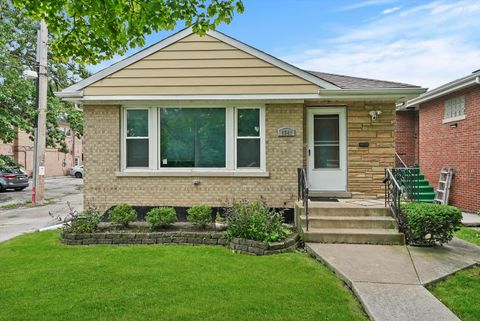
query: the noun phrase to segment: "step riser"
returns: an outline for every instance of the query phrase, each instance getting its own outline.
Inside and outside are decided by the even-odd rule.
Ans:
[[[305,242],[324,243],[337,243],[360,244],[397,245],[401,245],[405,244],[404,238],[402,234],[396,235],[389,235],[367,234],[363,235],[349,234],[342,234],[312,233],[306,232],[304,235]]]
[[[332,216],[352,216],[356,217],[363,216],[391,216],[391,211],[387,208],[321,208],[309,207],[309,217]],[[300,212],[303,216],[304,214],[303,208],[299,208]]]
[[[395,229],[396,227],[394,221],[387,221],[363,220],[334,220],[309,218],[309,227],[316,228],[350,228],[373,229]],[[302,218],[302,226],[306,226],[306,220]]]

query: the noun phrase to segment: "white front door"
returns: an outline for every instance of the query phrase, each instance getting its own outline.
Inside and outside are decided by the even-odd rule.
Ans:
[[[327,107],[323,108],[308,108],[307,117],[307,148],[308,180],[311,191],[347,191],[347,146],[346,137],[347,133],[346,122],[346,111],[345,107]]]

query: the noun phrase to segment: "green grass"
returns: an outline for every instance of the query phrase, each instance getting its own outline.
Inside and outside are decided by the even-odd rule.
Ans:
[[[271,256],[257,257],[235,254],[223,247],[141,246],[68,246],[60,244],[58,231],[23,235],[0,245],[0,320],[129,320],[222,320],[368,320],[360,306],[346,286],[329,270],[306,254],[292,253]]]
[[[480,320],[480,270],[478,266],[476,266],[469,269],[461,271],[449,277],[445,280],[428,288],[432,293],[448,307],[463,321],[475,321]]]
[[[454,233],[456,237],[469,242],[480,246],[480,232],[470,228],[464,227],[463,227],[458,231]]]

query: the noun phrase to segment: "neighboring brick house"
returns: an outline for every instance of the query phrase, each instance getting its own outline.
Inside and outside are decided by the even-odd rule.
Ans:
[[[64,153],[54,148],[47,148],[45,152],[45,174],[47,177],[68,175],[70,168],[78,164],[78,165],[82,164],[83,152],[83,144],[82,139],[77,138],[67,124],[62,122],[58,126],[63,129],[66,135],[65,143],[66,143],[69,153]],[[17,138],[11,143],[5,143],[0,140],[0,155],[8,155],[24,167],[28,174],[31,175],[33,167],[33,154],[34,144],[27,133],[19,130],[17,132]]]
[[[425,92],[420,86],[336,75],[302,70],[216,31],[201,37],[186,29],[58,93],[58,97],[83,105],[85,157],[84,203],[97,205],[102,211],[120,203],[142,206],[172,206],[185,207],[205,203],[217,207],[234,200],[263,198],[270,206],[292,208],[297,196],[297,168],[306,167],[312,194],[362,198],[375,198],[384,196],[384,168],[393,166],[395,149],[394,140],[395,104]]]
[[[450,203],[466,211],[474,212],[480,209],[480,70],[467,76],[429,91],[422,95],[407,102],[397,113],[396,136],[396,143],[397,153],[408,162],[409,167],[418,162],[421,171],[435,189],[438,183],[439,174],[442,167],[453,167],[456,172],[453,179],[450,194]]]

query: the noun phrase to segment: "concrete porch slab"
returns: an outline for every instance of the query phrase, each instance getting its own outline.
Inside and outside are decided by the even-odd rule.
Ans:
[[[354,282],[352,288],[362,303],[368,315],[374,320],[403,321],[459,321],[460,319],[456,316],[427,290],[423,286],[419,285],[388,284],[372,283]]]
[[[419,277],[421,284],[425,285],[442,279],[451,274],[475,264],[480,263],[480,247],[474,245],[464,241],[455,238],[451,241],[443,246],[429,247],[415,247],[409,246],[408,248],[413,262]]]

